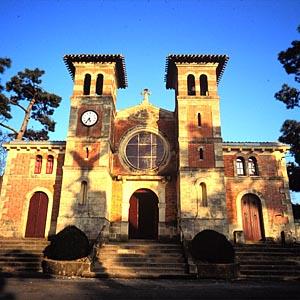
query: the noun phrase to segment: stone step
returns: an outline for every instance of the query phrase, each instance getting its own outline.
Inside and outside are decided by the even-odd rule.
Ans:
[[[14,261],[23,262],[38,262],[42,261],[43,257],[42,256],[38,257],[26,256],[25,257],[21,256],[19,257],[9,256],[1,257],[0,255],[0,263],[3,262],[3,263],[6,262]]]
[[[242,270],[239,272],[243,275],[261,275],[267,276],[272,275],[285,276],[300,276],[300,270],[282,270],[284,269],[276,270],[260,270],[254,269],[256,270]]]
[[[186,273],[187,272],[178,272],[180,271],[164,273],[160,272],[161,273],[146,271],[148,272],[129,272],[123,273],[115,272],[117,273],[112,272],[94,271],[96,272],[91,272],[87,274],[86,273],[86,277],[103,278],[120,278],[135,279],[133,278],[140,279],[177,279],[190,278],[194,278],[194,276]]]
[[[283,265],[285,264],[279,265],[248,265],[244,264],[240,266],[240,270],[243,271],[248,270],[246,271],[255,270],[292,270],[300,270],[300,266],[290,265]]]
[[[183,263],[185,262],[185,258],[181,255],[178,254],[177,256],[167,256],[159,257],[161,256],[152,257],[146,256],[148,257],[142,256],[122,256],[110,257],[98,256],[99,260],[102,262],[106,262],[127,263],[134,262],[149,263],[153,263],[151,262],[160,263],[168,262],[175,263]]]
[[[113,263],[108,262],[102,263],[100,260],[99,263],[103,267],[105,268],[110,267],[115,267],[134,268],[139,267],[144,268],[142,267],[153,268],[173,269],[185,268],[187,264],[183,263],[146,263],[148,262],[143,263],[139,262],[121,263],[117,263],[113,262]]]
[[[285,281],[300,280],[300,276],[278,275],[267,275],[269,276],[261,275],[242,275],[242,273],[239,277],[240,280],[246,280],[265,281]]]
[[[270,265],[285,266],[289,266],[289,265],[293,266],[297,265],[297,262],[293,260],[276,260],[272,259],[268,260],[260,260],[256,259],[248,260],[250,259],[245,259],[243,260],[239,260],[240,265],[258,265],[256,266],[265,265]]]
[[[296,257],[300,255],[298,253],[276,252],[266,252],[254,251],[252,252],[244,252],[242,253],[236,252],[236,257],[251,256],[263,257],[268,256],[272,256],[277,257],[275,256],[282,257]]]
[[[182,246],[179,244],[172,244],[148,242],[131,242],[127,243],[113,243],[105,244],[102,248],[98,249],[98,261],[93,271],[95,277],[112,277],[135,278],[151,278],[174,277],[181,277],[187,275],[187,266],[183,253]]]

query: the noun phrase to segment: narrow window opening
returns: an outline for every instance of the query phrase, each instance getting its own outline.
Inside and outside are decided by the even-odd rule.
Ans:
[[[200,148],[199,151],[199,159],[202,160],[204,159],[204,152],[203,148]]]
[[[195,79],[194,75],[190,74],[189,76],[188,74],[187,81],[188,95],[192,96],[196,95],[195,84]]]
[[[34,172],[35,174],[39,174],[41,173],[42,165],[42,157],[41,155],[37,155],[36,157],[35,164],[35,168]]]
[[[86,159],[90,158],[89,157],[89,149],[90,148],[86,147]]]
[[[248,160],[248,172],[250,176],[257,176],[258,174],[257,162],[255,158],[254,157],[250,157]]]
[[[79,203],[81,205],[85,205],[87,202],[87,183],[86,181],[82,181],[81,184],[80,196]]]
[[[98,74],[97,76],[96,85],[96,94],[98,95],[102,95],[103,93],[103,78],[104,78],[102,74]]]
[[[46,174],[51,174],[53,173],[54,157],[51,155],[50,154],[47,158],[46,170]]]
[[[242,157],[238,157],[236,160],[236,168],[237,174],[238,176],[242,176],[245,175],[245,168],[244,159]]]
[[[201,183],[200,185],[201,191],[201,199],[202,205],[203,207],[207,207],[208,206],[207,197],[207,190],[206,185],[205,183]]]
[[[197,115],[198,126],[201,127],[202,126],[202,122],[201,115],[199,112]]]
[[[203,73],[200,77],[200,95],[203,96],[207,96],[208,94],[208,83],[207,76],[204,74]]]
[[[90,74],[86,74],[84,80],[84,87],[83,94],[86,95],[90,95],[91,80],[91,76]]]

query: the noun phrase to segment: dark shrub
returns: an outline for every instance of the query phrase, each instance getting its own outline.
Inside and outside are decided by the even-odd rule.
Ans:
[[[214,263],[234,263],[234,249],[230,242],[226,238],[224,235],[212,230],[203,230],[194,237],[190,244],[190,252],[194,259],[199,260],[203,262]]]
[[[51,244],[45,248],[44,253],[45,257],[56,260],[73,260],[88,256],[90,248],[89,245],[89,241],[87,237],[84,232],[83,232],[75,226],[68,226],[51,238]]]

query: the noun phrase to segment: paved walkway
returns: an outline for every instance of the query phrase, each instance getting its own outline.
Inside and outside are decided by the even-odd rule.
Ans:
[[[152,280],[130,279],[41,279],[19,278],[0,278],[0,300],[34,300],[39,299],[46,300],[93,299],[101,300],[124,299],[142,299],[140,300],[153,299],[157,300],[164,299],[182,299],[186,300],[193,299],[203,300],[210,299],[228,299],[232,300],[237,299],[286,299],[291,300],[296,299],[300,299],[300,282],[251,282],[247,281],[233,282],[185,280]]]

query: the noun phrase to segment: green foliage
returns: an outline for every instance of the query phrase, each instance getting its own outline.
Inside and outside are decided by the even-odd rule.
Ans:
[[[290,145],[290,153],[294,156],[295,162],[299,165],[290,164],[288,168],[288,172],[290,185],[290,189],[294,191],[300,191],[300,174],[299,170],[300,160],[300,122],[293,120],[286,120],[283,124],[281,130],[282,135],[279,137],[279,141]],[[278,55],[278,59],[283,66],[287,74],[294,75],[294,79],[298,84],[300,81],[300,41],[295,40],[291,43],[291,47],[284,51],[281,51]],[[287,109],[293,109],[300,106],[300,91],[298,88],[292,87],[286,84],[283,84],[281,90],[275,94],[275,98],[285,104]],[[298,27],[298,31],[300,34],[300,24]]]
[[[0,97],[6,100],[0,102],[4,104],[0,106],[0,114],[6,121],[13,118],[11,111],[13,106],[20,108],[24,113],[24,118],[20,129],[16,130],[1,122],[0,125],[14,132],[13,134],[17,139],[40,140],[47,140],[49,131],[53,132],[55,129],[55,122],[51,117],[58,106],[60,105],[61,97],[46,91],[41,87],[42,82],[41,78],[45,72],[37,68],[31,70],[26,68],[24,71],[20,71],[7,82],[6,83],[6,92],[9,96],[8,97],[2,93],[3,87],[0,91]],[[37,121],[43,126],[41,130],[28,129],[27,130],[29,119]],[[1,61],[3,62],[2,69],[10,66],[10,59],[8,64],[7,59],[0,59],[0,72],[1,70]]]
[[[79,229],[75,226],[71,225],[72,226],[68,226],[51,238],[51,245],[47,246],[44,252],[45,257],[56,260],[74,260],[85,257],[89,255],[90,249],[89,241],[87,237],[84,232]]]
[[[294,156],[295,160],[299,165],[300,163],[300,122],[299,122],[295,120],[285,120],[285,121],[282,126],[281,131],[282,135],[279,137],[279,141],[290,145],[290,151],[293,156]]]
[[[289,186],[291,190],[296,192],[300,192],[300,167],[294,164],[295,163],[290,163],[289,165],[288,163],[287,169],[289,180]]]
[[[0,116],[2,116],[5,118],[11,118],[10,112],[9,99],[3,94],[4,88],[1,83],[1,79],[0,82]],[[0,74],[3,74],[7,68],[9,68],[11,65],[11,60],[8,58],[0,58]]]
[[[234,263],[235,252],[233,247],[224,235],[217,232],[213,230],[203,230],[196,235],[191,242],[189,249],[194,259],[204,262],[211,263]]]

